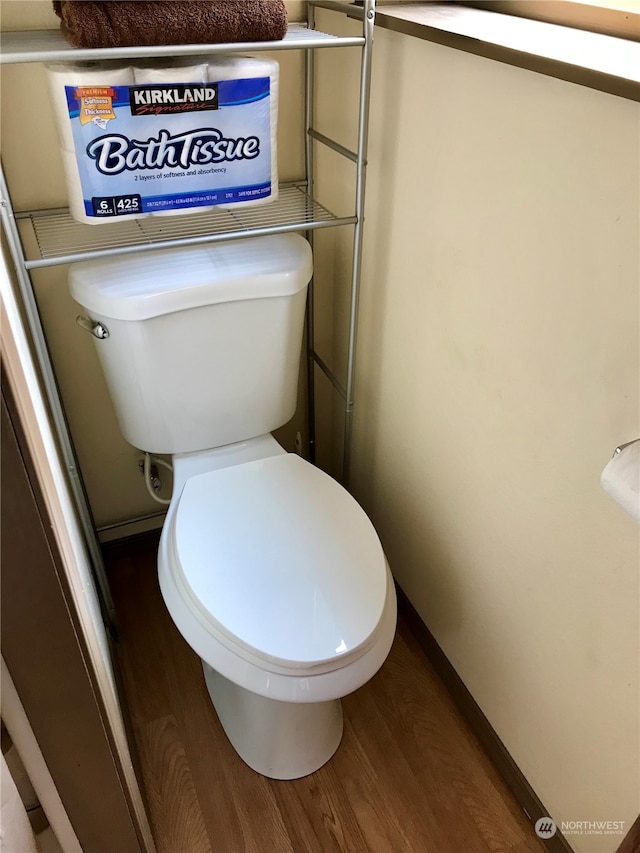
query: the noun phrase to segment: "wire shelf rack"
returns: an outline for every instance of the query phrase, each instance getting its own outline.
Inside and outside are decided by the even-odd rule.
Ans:
[[[172,246],[187,245],[292,231],[304,231],[344,224],[355,224],[356,217],[338,217],[306,193],[303,185],[285,185],[280,187],[278,200],[261,206],[172,216],[150,216],[140,219],[94,225],[81,224],[72,219],[68,211],[36,211],[16,216],[31,221],[39,250],[40,257],[26,259],[25,266],[30,269],[74,262],[79,260]]]
[[[1,33],[0,64],[65,60],[104,59],[117,59],[133,57],[174,56],[208,53],[253,52],[335,47],[360,46],[365,40],[361,37],[339,37],[309,28],[303,24],[291,23],[283,40],[273,42],[252,42],[224,44],[208,44],[84,49],[76,48],[69,44],[58,30],[44,30]]]

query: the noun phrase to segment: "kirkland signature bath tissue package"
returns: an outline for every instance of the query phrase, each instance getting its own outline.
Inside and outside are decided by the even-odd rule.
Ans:
[[[212,59],[190,57],[129,66],[122,63],[52,63],[47,66],[50,89],[60,136],[71,214],[78,221],[95,224],[145,216],[199,212],[218,206],[223,208],[267,203],[277,198],[277,120],[278,62],[236,56]]]

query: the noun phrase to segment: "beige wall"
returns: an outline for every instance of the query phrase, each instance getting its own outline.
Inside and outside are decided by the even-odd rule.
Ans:
[[[639,529],[601,490],[598,476],[617,444],[639,437],[639,105],[619,98],[387,31],[376,31],[365,254],[358,357],[353,489],[377,525],[394,574],[555,820],[624,820],[628,829],[639,811]],[[329,80],[321,98],[320,129],[353,146],[353,118],[335,97],[336,84],[356,71],[337,56],[323,61]],[[576,851],[612,852],[621,838],[568,835]],[[328,267],[338,251],[347,252],[349,236],[336,230]],[[344,356],[336,339],[337,369]]]
[[[98,526],[159,511],[160,507],[147,496],[137,465],[141,454],[121,437],[91,337],[74,323],[78,308],[67,293],[67,267],[57,266],[33,273],[33,278],[38,304],[95,519]],[[66,206],[66,191],[43,64],[2,66],[2,158],[15,209],[22,210]],[[278,52],[281,71],[279,154],[279,172],[282,180],[299,179],[303,174],[303,57],[301,52]],[[57,27],[58,20],[52,12],[50,2],[6,0],[0,5],[2,29]],[[304,431],[302,404],[299,414],[278,436],[288,449],[292,449],[296,430]],[[291,2],[288,7],[291,20],[300,19],[304,10],[300,2]],[[25,240],[28,247],[34,247],[33,234],[25,230]]]

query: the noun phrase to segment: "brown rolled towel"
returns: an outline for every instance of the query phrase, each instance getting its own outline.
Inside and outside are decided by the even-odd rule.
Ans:
[[[287,16],[284,0],[151,0],[105,0],[99,3],[88,0],[54,0],[54,10],[61,19],[61,30],[68,41],[77,48],[107,48],[121,46],[137,46],[269,41],[283,39],[287,28]]]

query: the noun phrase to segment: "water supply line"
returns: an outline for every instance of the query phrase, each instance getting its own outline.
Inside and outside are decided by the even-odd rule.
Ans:
[[[162,498],[157,495],[151,483],[151,466],[152,460],[155,465],[159,465],[173,473],[173,466],[168,462],[158,457],[152,457],[150,453],[145,452],[144,456],[143,471],[145,485],[149,494],[154,501],[165,506],[170,504],[172,500]]]

